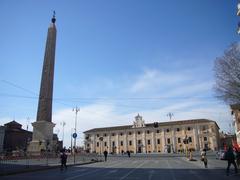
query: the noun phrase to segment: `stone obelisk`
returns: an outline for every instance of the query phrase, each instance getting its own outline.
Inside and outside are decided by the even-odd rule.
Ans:
[[[32,140],[29,145],[28,150],[30,152],[37,154],[44,150],[53,150],[53,129],[55,125],[52,121],[52,102],[53,92],[54,70],[55,57],[56,39],[56,34],[57,32],[55,24],[56,20],[55,15],[55,11],[52,20],[50,26],[49,25],[46,43],[44,60],[43,65],[41,82],[39,98],[37,114],[37,118],[36,122],[32,123],[33,129],[33,135]]]

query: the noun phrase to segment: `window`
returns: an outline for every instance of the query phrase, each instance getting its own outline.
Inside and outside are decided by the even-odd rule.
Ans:
[[[151,141],[149,140],[147,142],[149,146],[151,143]]]
[[[169,132],[171,130],[167,129],[166,132]]]
[[[129,132],[128,134],[131,135],[133,133]]]
[[[115,142],[113,140],[112,144],[113,148],[115,146]]]
[[[187,130],[190,131],[191,129],[191,127],[188,127]]]
[[[99,147],[99,142],[97,142],[97,147]]]
[[[107,146],[107,142],[104,142],[104,146]]]
[[[138,140],[138,144],[141,144],[141,140]]]
[[[88,147],[91,145],[87,144],[87,148]]]
[[[167,141],[168,144],[170,144],[170,138],[168,138]]]
[[[120,145],[123,146],[123,141],[122,142],[121,140]]]
[[[159,129],[158,131],[157,129],[157,133],[160,133]]]
[[[132,141],[129,141],[129,145],[131,146],[132,145]]]
[[[181,143],[181,138],[178,138],[178,143]]]
[[[160,139],[157,139],[157,144],[160,144]]]
[[[124,133],[120,133],[120,136],[124,135],[122,134]]]
[[[104,134],[105,138],[107,135],[108,134]]]
[[[189,137],[188,139],[191,144],[192,141],[192,137]]]
[[[115,136],[115,133],[112,133],[112,136]]]
[[[147,134],[151,133],[149,132],[151,131],[147,130]]]
[[[177,132],[181,131],[180,130],[180,128],[177,128]]]
[[[97,134],[97,137],[99,137],[99,134]]]
[[[207,141],[207,137],[204,137],[204,141]]]
[[[139,136],[141,133],[139,130],[138,132]]]

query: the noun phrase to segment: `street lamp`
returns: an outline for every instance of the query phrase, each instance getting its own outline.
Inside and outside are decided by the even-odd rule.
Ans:
[[[74,134],[73,139],[74,137],[74,163],[75,165],[75,161],[76,147],[76,139],[77,135],[76,131],[77,125],[77,114],[80,110],[81,109],[76,106],[77,107],[73,108],[73,110],[75,113],[76,114],[75,119],[75,123]]]

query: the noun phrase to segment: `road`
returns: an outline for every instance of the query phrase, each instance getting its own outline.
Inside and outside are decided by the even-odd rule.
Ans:
[[[226,176],[225,171],[227,161],[216,160],[214,156],[209,157],[209,165],[207,169],[204,167],[202,162],[198,160],[196,161],[188,161],[185,157],[177,156],[172,156],[146,155],[144,156],[132,156],[131,158],[118,156],[116,157],[109,157],[107,162],[101,162],[92,164],[77,166],[72,166],[67,168],[69,169],[62,171],[59,169],[54,169],[42,171],[20,174],[8,176],[1,177],[2,180],[10,180],[15,179],[32,180],[55,180],[93,180],[97,179],[102,180],[170,180],[187,180],[216,179],[220,180],[225,179],[240,179],[240,174],[236,175],[233,172],[233,168],[230,176]]]

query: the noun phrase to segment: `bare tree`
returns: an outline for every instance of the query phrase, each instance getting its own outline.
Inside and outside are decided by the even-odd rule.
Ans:
[[[223,53],[225,54],[221,57],[216,58],[214,67],[216,83],[214,89],[216,93],[217,98],[221,99],[222,100],[228,104],[231,104],[240,103],[240,44],[236,43],[234,43]]]

